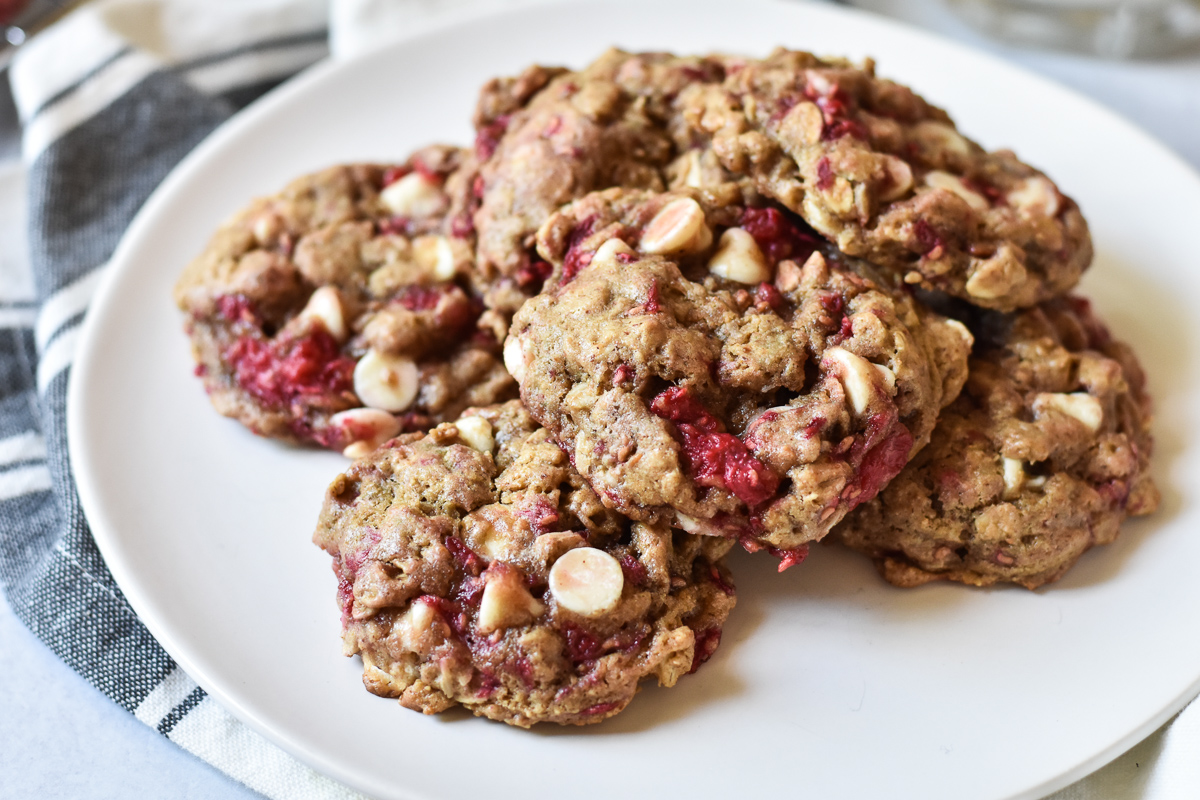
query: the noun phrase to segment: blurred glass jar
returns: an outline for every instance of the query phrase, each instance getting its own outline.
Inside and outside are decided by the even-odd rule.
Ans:
[[[967,21],[995,37],[1015,43],[1085,52],[1108,57],[1151,57],[1167,55],[1189,45],[1200,43],[1200,0],[948,0],[949,4]]]

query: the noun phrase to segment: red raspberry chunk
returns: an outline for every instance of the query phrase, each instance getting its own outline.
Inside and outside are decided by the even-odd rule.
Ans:
[[[840,497],[841,502],[847,503],[847,513],[858,505],[871,499],[899,473],[907,463],[913,440],[910,432],[896,417],[896,410],[892,406],[891,413],[879,414],[869,419],[866,433],[857,438],[849,454],[848,460],[856,467],[855,477],[844,488]]]
[[[570,282],[580,271],[589,265],[593,256],[593,252],[583,250],[580,244],[592,234],[596,216],[592,215],[580,221],[572,230],[568,236],[567,243],[567,251],[564,257],[562,283]]]
[[[477,133],[475,143],[476,155],[480,162],[487,161],[493,155],[508,126],[510,119],[509,115],[503,115],[498,117],[491,123],[481,128]]]
[[[567,624],[562,631],[565,640],[567,655],[572,662],[577,664],[598,659],[604,652],[603,642],[583,628],[572,624]]]
[[[324,329],[316,328],[303,337],[282,337],[274,342],[245,335],[226,351],[225,357],[232,367],[238,384],[247,392],[269,407],[284,408],[298,398],[306,396],[337,395],[351,390],[355,360],[341,355],[338,343]]]
[[[259,319],[253,302],[243,295],[223,295],[216,300],[217,313],[225,320],[232,323],[241,322],[246,322],[257,325],[259,324]]]
[[[682,439],[684,455],[688,462],[687,467],[698,484],[726,489],[752,508],[764,503],[774,495],[779,485],[779,479],[771,470],[754,456],[740,439],[721,430],[723,426],[683,387],[673,387],[660,394],[652,401],[651,409],[656,415],[674,422]]]
[[[696,672],[716,651],[720,643],[722,631],[718,626],[695,632],[695,646],[692,666],[688,674]]]
[[[801,262],[807,259],[819,244],[820,239],[803,224],[773,207],[765,208],[745,208],[739,225],[751,235],[773,265],[788,258]]]

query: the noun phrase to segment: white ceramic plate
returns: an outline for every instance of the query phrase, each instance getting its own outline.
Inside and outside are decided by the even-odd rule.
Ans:
[[[1200,554],[1196,406],[1200,334],[1191,300],[1200,296],[1194,239],[1200,215],[1200,181],[1182,162],[1126,122],[1071,93],[987,57],[876,18],[832,7],[791,4],[636,0],[518,10],[437,32],[349,63],[323,65],[291,83],[216,132],[173,172],[130,227],[88,319],[71,386],[71,450],[84,506],[106,560],[135,610],[185,670],[232,712],[316,768],[379,797],[448,798],[671,796],[698,798],[751,796],[977,798],[1036,797],[1068,783],[1122,752],[1156,728],[1200,689]],[[397,159],[428,140],[470,141],[469,116],[479,83],[536,61],[581,65],[614,43],[630,48],[765,53],[775,44],[878,59],[881,73],[904,80],[953,112],[964,130],[990,147],[1010,146],[1051,173],[1088,213],[1100,254],[1084,285],[1119,335],[1138,346],[1159,404],[1156,472],[1166,500],[1156,518],[1128,525],[1117,544],[1088,554],[1059,584],[1037,592],[934,586],[901,592],[882,583],[865,559],[820,546],[804,566],[778,576],[771,558],[734,557],[740,599],[717,658],[670,692],[648,687],[621,717],[591,728],[526,732],[460,715],[425,718],[362,690],[357,660],[340,656],[335,588],[327,557],[308,542],[325,486],[344,462],[335,454],[292,449],[256,438],[212,412],[196,378],[169,289],[217,223],[254,195],[274,191],[296,174],[346,159]]]

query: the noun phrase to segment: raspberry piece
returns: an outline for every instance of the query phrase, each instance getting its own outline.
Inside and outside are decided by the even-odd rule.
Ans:
[[[515,505],[517,515],[527,520],[535,532],[542,533],[550,530],[560,517],[554,505],[544,496],[537,495],[526,498]]]
[[[387,219],[377,220],[376,225],[378,235],[388,235],[407,236],[411,234],[411,218],[404,216],[395,216]]]
[[[338,343],[323,328],[316,328],[302,338],[286,337],[271,341],[249,336],[242,337],[226,351],[225,358],[232,365],[238,385],[269,407],[283,408],[301,396],[336,395],[351,391],[355,360],[341,355]]]
[[[658,313],[661,309],[661,303],[657,281],[651,284],[647,295],[647,299],[644,305],[645,313],[653,314]],[[622,255],[630,255],[628,254],[619,254]]]
[[[818,177],[817,184],[817,188],[822,191],[827,191],[833,186],[836,176],[831,167],[828,157],[822,157],[818,162],[817,169]]]
[[[498,117],[491,123],[480,129],[476,135],[475,146],[476,155],[480,162],[487,161],[493,155],[510,122],[510,115],[503,115]]]
[[[780,480],[770,469],[755,457],[741,440],[731,434],[721,432],[722,425],[683,387],[673,387],[660,394],[652,401],[651,409],[656,415],[674,422],[681,437],[688,470],[698,484],[726,489],[751,507],[758,506],[772,497],[778,488]]]
[[[413,311],[430,310],[435,308],[440,300],[447,292],[441,288],[433,288],[417,285],[407,286],[399,299],[400,303],[406,308]]]
[[[643,586],[648,578],[646,567],[631,554],[625,554],[619,560],[626,581],[635,586]]]
[[[893,406],[890,414],[878,414],[868,420],[866,435],[857,438],[847,458],[856,469],[855,476],[842,491],[840,499],[848,504],[847,513],[858,505],[875,497],[881,489],[897,475],[907,463],[913,440],[910,432],[896,417],[896,412]]]
[[[716,651],[720,643],[722,631],[719,626],[695,632],[695,646],[692,666],[688,674],[696,672]]]
[[[232,323],[243,321],[258,325],[260,321],[253,302],[243,295],[223,295],[216,300],[217,313],[225,320]]]
[[[741,215],[740,226],[750,234],[773,265],[785,259],[791,259],[801,262],[807,259],[820,243],[819,238],[805,225],[773,207],[765,208],[746,208]]]
[[[778,568],[778,572],[782,572],[803,562],[809,554],[809,546],[806,544],[790,549],[783,549],[772,547],[767,548],[770,553],[780,559]]]
[[[822,133],[822,139],[828,141],[835,140],[847,136],[866,141],[868,137],[865,127],[856,120],[848,119],[838,119],[826,125]]]
[[[762,282],[755,290],[755,305],[761,310],[768,308],[778,311],[787,304],[783,296],[773,284],[766,282]]]
[[[353,592],[353,584],[357,573],[367,559],[370,549],[378,543],[381,535],[377,532],[372,532],[365,536],[358,549],[344,556],[340,555],[335,555],[332,567],[338,581],[337,595],[339,604],[342,609],[342,622],[343,626],[350,620],[354,601]]]
[[[418,312],[433,311],[435,323],[447,333],[457,334],[472,325],[482,312],[482,307],[477,304],[458,287],[453,285],[430,287],[414,285],[405,288],[397,301],[410,311]]]
[[[567,283],[575,277],[579,272],[590,264],[593,254],[582,250],[579,245],[592,233],[595,222],[595,216],[591,215],[580,221],[572,230],[568,237],[567,243],[568,247],[564,260],[563,269],[563,283]]]
[[[552,265],[539,258],[533,257],[520,267],[516,275],[516,279],[519,286],[534,291],[540,291],[541,286],[553,271]]]
[[[409,174],[413,171],[410,167],[404,166],[394,166],[388,168],[384,173],[382,180],[382,187],[384,188],[398,181]]]
[[[714,564],[710,568],[710,572],[709,576],[711,580],[722,592],[728,596],[734,596],[736,593],[735,587],[724,579],[719,570]]]
[[[688,389],[681,387],[673,387],[664,391],[654,398],[651,404],[651,410],[658,416],[676,423],[687,423],[704,431],[715,432],[721,430],[721,425],[691,394]]]
[[[444,541],[445,546],[461,569],[466,573],[473,576],[479,576],[483,570],[482,560],[461,540],[453,536],[447,536]]]
[[[603,643],[590,633],[575,625],[568,625],[562,630],[566,643],[567,655],[573,663],[577,664],[588,661],[594,661],[603,654]]]
[[[942,235],[931,225],[923,219],[918,219],[913,226],[913,231],[920,249],[921,254],[935,260],[945,251],[945,245]]]

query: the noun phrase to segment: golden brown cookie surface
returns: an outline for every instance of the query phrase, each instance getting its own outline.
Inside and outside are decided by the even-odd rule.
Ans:
[[[735,599],[730,577],[720,561],[732,543],[629,521],[604,507],[547,434],[516,402],[471,411],[456,423],[445,423],[426,435],[408,434],[388,443],[335,479],[329,490],[313,540],[335,558],[347,654],[362,654],[366,688],[377,694],[396,697],[407,707],[432,714],[458,704],[479,715],[526,727],[541,721],[585,725],[615,715],[630,702],[642,677],[653,676],[668,687],[712,655]]]

